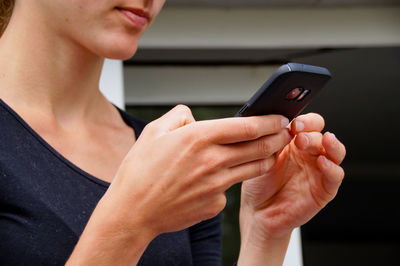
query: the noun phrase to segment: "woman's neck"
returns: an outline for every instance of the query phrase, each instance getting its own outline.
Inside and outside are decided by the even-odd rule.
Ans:
[[[99,90],[98,84],[104,59],[95,55],[83,47],[64,36],[60,36],[53,32],[51,26],[46,25],[46,21],[39,21],[30,11],[18,10],[20,17],[25,14],[25,20],[12,17],[8,26],[0,40],[0,97],[7,101],[12,107],[22,107],[52,115],[56,120],[73,119],[84,120],[88,118],[94,118],[108,104]]]

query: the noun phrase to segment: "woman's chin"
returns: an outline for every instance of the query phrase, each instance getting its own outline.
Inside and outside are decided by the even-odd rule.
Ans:
[[[111,59],[120,60],[126,60],[130,58],[135,54],[137,50],[137,46],[133,46],[135,47],[131,47],[124,49],[114,49],[104,54],[103,57]]]
[[[132,57],[136,52],[138,47],[138,43],[136,39],[135,41],[129,40],[121,40],[117,41],[113,41],[111,42],[106,46],[103,45],[97,49],[95,49],[95,53],[105,58],[120,60],[126,60]]]
[[[124,50],[120,50],[111,52],[104,55],[103,57],[110,59],[121,60],[126,60],[130,58],[136,53],[137,47],[134,47],[134,49]]]

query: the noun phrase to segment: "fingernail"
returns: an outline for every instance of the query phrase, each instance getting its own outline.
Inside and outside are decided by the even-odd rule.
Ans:
[[[309,137],[308,139],[308,135],[307,137],[304,133],[304,136],[302,133],[302,136],[305,141],[305,146],[308,147],[310,142]]]
[[[287,118],[283,118],[281,121],[281,126],[282,128],[286,128],[289,124],[289,119]]]
[[[295,123],[295,131],[298,132],[303,130],[304,129],[304,125],[301,121],[297,121],[297,120],[293,123]]]
[[[325,156],[323,156],[324,164],[326,168],[330,167],[331,163]]]
[[[331,140],[332,140],[334,146],[335,144],[336,146],[337,139],[335,135],[335,134],[329,132]]]

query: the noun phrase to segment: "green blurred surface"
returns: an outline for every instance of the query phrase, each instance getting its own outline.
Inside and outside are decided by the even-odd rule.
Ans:
[[[239,251],[240,240],[238,220],[240,197],[240,183],[230,188],[227,192],[227,205],[223,212],[223,239],[222,262],[222,266],[232,266],[237,259]],[[196,120],[201,120],[214,119],[233,116],[240,108],[240,106],[189,106]],[[149,122],[161,116],[170,110],[174,106],[127,106],[126,111],[135,117]]]

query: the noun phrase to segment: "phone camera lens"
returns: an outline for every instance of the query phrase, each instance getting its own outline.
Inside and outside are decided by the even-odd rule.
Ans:
[[[297,101],[302,101],[310,92],[310,90],[304,90],[301,94],[297,99]]]
[[[286,96],[286,99],[291,101],[294,100],[303,92],[303,88],[294,88],[296,89],[292,89]]]

